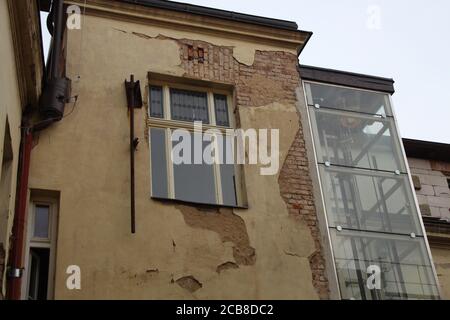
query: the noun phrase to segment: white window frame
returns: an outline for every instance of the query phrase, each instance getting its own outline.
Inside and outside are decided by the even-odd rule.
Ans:
[[[29,294],[30,270],[30,248],[45,248],[49,249],[49,267],[48,276],[47,299],[48,301],[54,298],[55,263],[56,259],[56,240],[58,216],[58,207],[57,202],[54,198],[40,197],[31,197],[28,214],[27,232],[25,250],[25,256],[22,286],[22,299],[27,301]],[[49,206],[49,236],[47,239],[43,238],[33,238],[34,228],[35,212],[36,206]]]
[[[149,138],[151,135],[151,129],[165,129],[166,145],[166,164],[168,181],[168,199],[178,200],[175,196],[175,185],[173,169],[173,165],[170,160],[171,146],[171,134],[172,130],[183,129],[194,132],[194,123],[189,121],[175,120],[171,119],[170,96],[170,88],[179,89],[197,92],[206,93],[207,97],[209,124],[202,123],[202,128],[203,132],[209,129],[214,129],[220,131],[225,137],[226,129],[234,129],[236,126],[233,99],[230,91],[202,86],[197,86],[163,81],[153,80],[149,82],[147,90],[148,98],[148,130]],[[227,97],[227,101],[229,126],[220,126],[216,124],[214,97],[216,93]],[[246,207],[243,183],[242,165],[234,163],[236,204],[231,207]],[[152,117],[150,111],[151,106],[150,91],[150,87],[162,87],[163,118]],[[222,183],[221,179],[220,164],[216,161],[214,165],[214,175],[216,203],[210,205],[225,206],[230,206],[223,203]],[[151,195],[153,195],[152,177],[150,178],[151,190]],[[151,138],[149,139],[149,149],[151,153]],[[152,171],[151,156],[150,158],[150,172]]]

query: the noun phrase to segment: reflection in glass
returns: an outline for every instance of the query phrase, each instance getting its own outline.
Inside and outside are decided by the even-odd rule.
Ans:
[[[209,119],[207,98],[207,94],[204,92],[197,92],[171,88],[170,91],[170,100],[171,118],[172,120],[193,121],[201,121],[206,124],[209,123]]]
[[[163,92],[162,87],[151,86],[150,89],[150,116],[153,117],[163,118],[164,117],[163,104]]]
[[[214,100],[215,112],[216,124],[220,126],[229,126],[228,106],[227,105],[227,97],[226,95],[214,94]]]
[[[226,136],[218,143],[219,147],[220,166],[221,183],[223,204],[233,206],[237,205],[236,192],[236,183],[235,168],[233,162],[234,156],[233,147],[237,144],[233,143],[233,136]],[[227,161],[227,155],[228,157],[231,161]]]
[[[404,163],[401,159],[401,155],[398,137],[394,133],[392,120],[340,111],[320,109],[319,110],[312,108],[311,116],[317,150],[318,161],[323,163],[328,161],[332,164],[346,166],[380,170],[393,171],[400,170],[402,173],[406,171]]]
[[[35,208],[34,230],[33,236],[36,238],[42,238],[46,239],[49,238],[49,218],[50,210],[49,206],[41,205],[37,205]]]
[[[215,185],[214,166],[201,161],[201,164],[194,164],[194,151],[195,143],[190,143],[191,150],[190,151],[190,164],[173,164],[173,168],[175,192],[175,198],[179,200],[208,204],[213,204],[217,203],[216,198]],[[194,136],[198,135],[197,139],[202,140],[201,133],[191,133],[191,141],[193,142]],[[203,146],[202,153],[210,143],[209,141],[203,141]],[[180,150],[180,157],[184,157],[184,150]],[[173,145],[174,147],[179,143],[183,143],[174,141]]]
[[[323,107],[328,108],[373,114],[386,115],[391,116],[392,114],[389,103],[388,95],[386,94],[354,89],[311,83],[307,83],[307,91],[308,105],[312,106],[318,104]]]
[[[150,132],[151,156],[152,189],[152,196],[157,197],[167,198],[168,196],[167,164],[166,159],[166,140],[165,129],[160,129],[152,128]]]
[[[430,260],[428,256],[423,238],[417,238],[413,239],[408,237],[374,233],[346,231],[338,231],[331,229],[331,236],[333,243],[334,253],[341,293],[343,299],[383,300],[404,299],[439,299],[438,290],[434,278]],[[376,265],[381,269],[379,288],[370,289],[367,285],[368,279],[371,274],[367,272],[367,267]]]
[[[406,175],[396,175],[392,173],[386,173],[340,167],[326,167],[320,164],[320,170],[329,225],[334,227],[339,226],[350,229],[374,231],[398,233],[410,235],[412,232],[418,235],[422,233],[414,203],[413,196],[409,187],[409,181]]]

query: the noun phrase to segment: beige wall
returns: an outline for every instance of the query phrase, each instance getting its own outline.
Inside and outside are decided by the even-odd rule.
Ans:
[[[135,111],[136,135],[140,141],[136,155],[136,212],[137,234],[130,234],[129,183],[129,127],[123,81],[132,73],[140,81],[143,93],[148,71],[180,76],[187,72],[181,67],[180,48],[176,39],[190,39],[234,47],[234,58],[242,64],[252,64],[256,50],[283,51],[295,54],[295,49],[278,48],[267,44],[215,36],[210,31],[204,33],[184,31],[97,17],[87,15],[80,31],[68,31],[68,76],[74,80],[73,93],[79,96],[74,111],[60,122],[40,134],[39,141],[32,154],[30,188],[60,191],[60,202],[56,266],[55,297],[59,299],[118,298],[150,299],[155,298],[181,298],[316,299],[318,295],[313,287],[309,258],[314,251],[314,242],[305,223],[290,216],[280,195],[278,176],[261,176],[257,166],[245,166],[245,173],[249,209],[233,210],[223,209],[206,213],[187,206],[158,202],[150,199],[150,172],[145,107]],[[280,128],[280,167],[299,129],[295,103],[269,103],[256,108],[240,109],[239,114],[242,128]],[[236,263],[232,247],[243,244],[245,249],[255,249],[256,261],[239,264],[238,268],[225,268]],[[66,288],[66,268],[70,265],[80,265],[82,278],[81,289],[71,291]],[[203,285],[194,292],[190,291],[192,284],[190,275]],[[225,269],[218,272],[219,265]]]
[[[8,5],[6,0],[0,0],[0,38],[2,42],[0,48],[0,135],[0,160],[3,159],[3,145],[6,123],[8,120],[12,144],[13,158],[10,164],[2,169],[10,171],[7,173],[1,172],[1,175],[4,179],[0,183],[0,188],[2,193],[0,199],[0,244],[7,255],[9,250],[9,238],[13,222],[14,209],[16,185],[16,180],[20,142],[21,103],[17,76],[16,63]],[[6,275],[3,274],[0,293],[5,294],[5,287]],[[0,171],[2,170],[0,165]]]

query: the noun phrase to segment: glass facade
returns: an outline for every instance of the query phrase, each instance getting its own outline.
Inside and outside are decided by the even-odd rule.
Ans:
[[[439,299],[439,293],[430,255],[427,248],[418,210],[416,206],[401,147],[401,140],[398,136],[388,94],[324,84],[305,82],[305,90],[323,198],[340,292],[342,299]]]

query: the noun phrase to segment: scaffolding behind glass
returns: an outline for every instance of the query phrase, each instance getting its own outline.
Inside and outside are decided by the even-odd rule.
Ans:
[[[377,92],[309,82],[305,82],[307,105],[313,136],[324,204],[329,228],[340,292],[343,299],[439,299],[439,293],[431,258],[424,237],[424,232],[410,182],[388,94]]]

